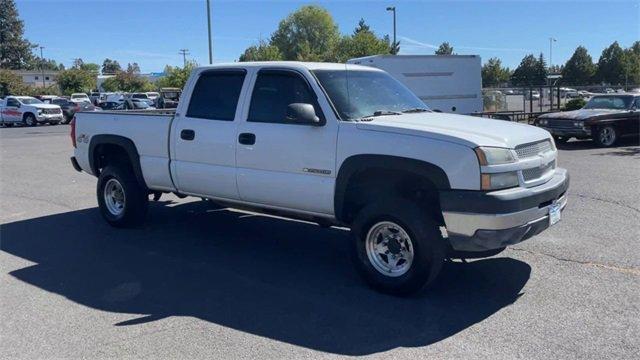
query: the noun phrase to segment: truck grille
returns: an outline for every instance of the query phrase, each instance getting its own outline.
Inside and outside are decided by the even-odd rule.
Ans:
[[[554,160],[547,164],[536,168],[531,168],[522,170],[523,177],[525,182],[533,181],[542,177],[551,171],[555,170],[556,161]]]
[[[573,121],[564,120],[556,119],[548,119],[547,121],[547,125],[545,125],[545,127],[554,128],[573,128]]]
[[[515,150],[519,158],[521,159],[538,156],[540,154],[552,150],[551,144],[549,140],[544,140],[536,142],[525,144],[520,145],[516,146]]]
[[[43,109],[42,112],[44,114],[60,114],[61,112],[61,110],[59,109]]]

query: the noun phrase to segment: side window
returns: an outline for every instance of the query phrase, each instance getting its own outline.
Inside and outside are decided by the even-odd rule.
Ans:
[[[7,100],[6,105],[6,106],[17,107],[19,103],[18,102],[16,99],[11,98]]]
[[[288,105],[294,103],[308,103],[313,105],[317,116],[322,119],[323,116],[319,106],[315,95],[306,82],[299,74],[285,71],[263,70],[259,72],[253,91],[247,122],[253,122],[280,123],[285,123],[286,113]]]
[[[636,97],[635,100],[634,104],[636,109],[639,110],[640,110],[640,97]]]
[[[187,117],[227,121],[233,121],[234,119],[239,97],[245,76],[245,70],[240,71],[210,71],[202,73],[197,82],[193,91],[187,112]]]

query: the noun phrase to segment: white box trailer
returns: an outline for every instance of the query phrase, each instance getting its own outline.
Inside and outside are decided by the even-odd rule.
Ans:
[[[401,82],[417,95],[430,109],[444,112],[466,114],[483,111],[482,83],[481,74],[481,60],[479,55],[375,55],[361,58],[350,59],[346,63],[370,66],[384,70]]]

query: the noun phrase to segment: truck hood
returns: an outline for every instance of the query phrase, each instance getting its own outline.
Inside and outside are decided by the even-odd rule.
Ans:
[[[579,120],[585,120],[590,119],[596,117],[613,115],[614,114],[619,114],[627,110],[598,109],[580,109],[571,111],[550,113],[546,114],[540,116],[539,119],[554,119]]]
[[[31,104],[29,105],[23,105],[25,106],[29,106],[38,109],[59,109],[60,107],[61,106],[50,104]]]
[[[430,112],[373,117],[371,121],[363,121],[356,124],[359,129],[403,134],[426,137],[456,143],[470,147],[485,146],[513,148],[518,145],[550,138],[550,134],[546,130],[533,126],[513,122],[470,116]]]

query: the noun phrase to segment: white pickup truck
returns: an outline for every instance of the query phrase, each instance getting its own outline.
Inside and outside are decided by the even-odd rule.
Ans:
[[[53,125],[60,123],[63,119],[63,114],[60,106],[51,104],[46,104],[35,98],[27,96],[9,96],[0,101],[0,122],[6,126],[11,126],[15,124],[22,124],[26,126],[35,126],[40,123],[47,123]]]
[[[318,63],[268,62],[227,64],[197,68],[191,74],[175,114],[163,114],[158,111],[77,113],[71,129],[75,152],[71,160],[75,169],[97,176],[97,198],[102,216],[113,226],[134,226],[144,220],[150,195],[168,192],[205,198],[230,207],[250,209],[331,225],[348,226],[354,235],[353,248],[357,267],[369,284],[382,291],[395,294],[410,294],[432,284],[446,258],[488,257],[557,223],[566,204],[569,174],[556,164],[557,151],[551,135],[543,129],[517,123],[432,112],[409,90],[382,70],[356,65]]]

